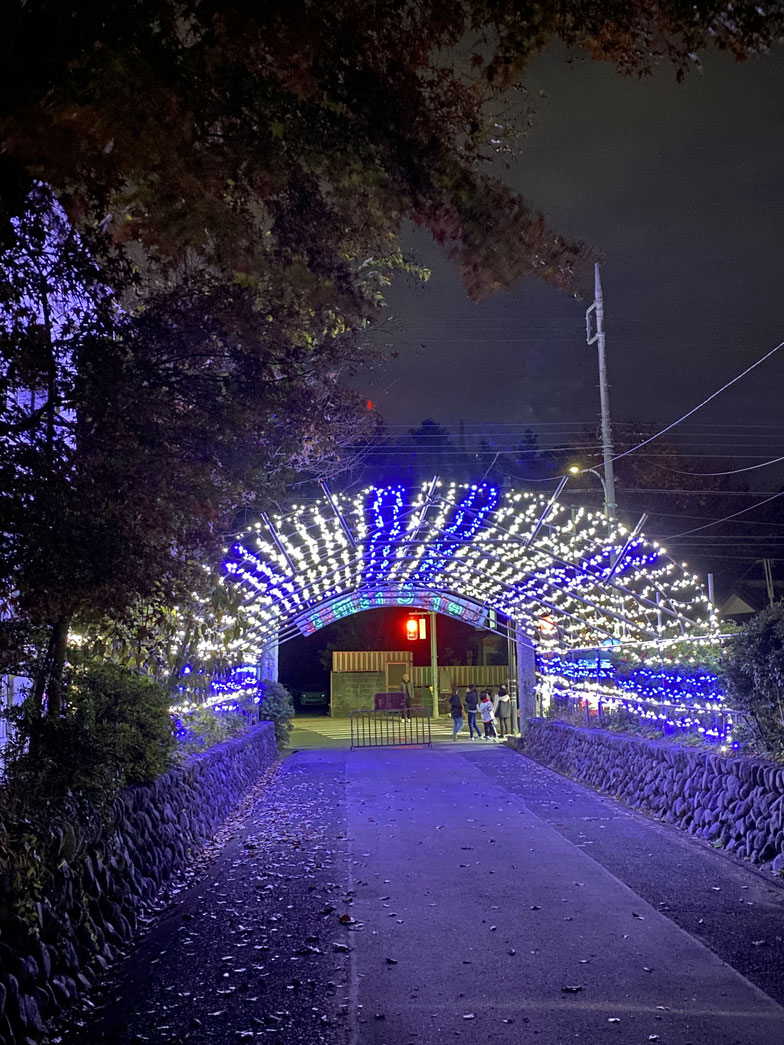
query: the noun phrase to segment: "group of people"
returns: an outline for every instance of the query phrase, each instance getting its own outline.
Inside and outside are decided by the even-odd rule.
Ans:
[[[453,721],[453,740],[456,740],[464,725],[464,704],[469,728],[469,736],[472,741],[475,733],[477,739],[498,740],[513,735],[512,722],[512,701],[507,689],[504,685],[499,686],[498,692],[493,696],[488,688],[479,693],[473,684],[466,689],[465,697],[461,698],[458,686],[453,688],[449,703],[451,716]],[[479,730],[478,717],[482,722],[484,733]]]

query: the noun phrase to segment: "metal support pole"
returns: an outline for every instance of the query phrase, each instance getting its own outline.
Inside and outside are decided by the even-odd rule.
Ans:
[[[340,509],[328,485],[325,480],[319,479],[318,481],[346,537],[353,548],[357,550],[357,542]]]
[[[586,313],[586,338],[589,345],[596,343],[598,354],[602,436],[604,467],[605,493],[605,513],[608,521],[616,519],[616,507],[613,461],[612,431],[611,427],[605,346],[603,297],[600,276],[600,266],[595,262],[595,300]],[[596,332],[591,334],[591,313],[595,313],[596,321]]]
[[[437,639],[436,622],[437,614],[432,610],[429,615],[430,619],[430,639],[431,661],[432,696],[433,704],[433,718],[437,717],[439,712],[438,703],[439,684],[438,673]]]
[[[511,631],[512,621],[507,618],[507,651],[509,671],[509,688],[511,701],[513,733],[519,732],[519,713],[520,701],[519,696],[520,688],[518,674],[517,658],[516,635],[517,623],[514,624],[515,634]]]
[[[762,559],[763,566],[763,570],[767,594],[769,601],[769,605],[774,605],[775,599],[775,591],[772,570],[772,561],[767,558]]]

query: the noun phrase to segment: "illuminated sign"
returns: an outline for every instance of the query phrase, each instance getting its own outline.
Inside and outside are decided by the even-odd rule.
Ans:
[[[478,627],[485,626],[488,615],[487,607],[472,604],[462,599],[418,591],[401,591],[393,589],[385,589],[367,593],[358,592],[336,599],[296,618],[294,623],[303,635],[309,635],[335,621],[365,610],[383,607],[408,606],[425,611],[431,611],[462,620],[471,625]]]

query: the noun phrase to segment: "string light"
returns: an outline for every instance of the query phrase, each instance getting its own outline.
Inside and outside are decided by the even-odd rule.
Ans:
[[[324,499],[307,506],[298,505],[274,520],[276,542],[260,520],[233,546],[225,565],[227,575],[243,587],[256,652],[296,630],[307,635],[333,621],[368,608],[398,605],[448,614],[481,625],[492,606],[546,649],[590,645],[609,637],[617,641],[663,639],[717,631],[713,610],[697,578],[670,559],[662,548],[640,536],[627,549],[622,562],[616,561],[628,538],[627,528],[617,522],[609,535],[602,514],[555,503],[540,528],[536,527],[548,501],[544,495],[513,491],[501,492],[491,484],[436,484],[428,501],[428,487],[410,489],[400,486],[369,487],[354,497],[334,493],[332,497],[356,542],[352,547],[332,506]],[[550,634],[540,634],[537,625],[544,617],[554,622]]]
[[[575,709],[586,709],[589,722],[593,714],[600,720],[606,712],[621,713],[638,724],[659,730],[665,734],[695,735],[726,750],[735,749],[739,746],[733,735],[737,714],[725,706],[725,695],[717,675],[703,668],[688,669],[682,665],[673,669],[638,667],[625,674],[612,662],[609,650],[597,650],[592,657],[583,654],[576,659],[550,654],[537,657],[537,696],[544,713],[561,700]]]

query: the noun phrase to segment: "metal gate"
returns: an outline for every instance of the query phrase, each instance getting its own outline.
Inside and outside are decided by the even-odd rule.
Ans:
[[[384,747],[417,745],[432,746],[431,733],[431,709],[424,707],[413,707],[409,709],[373,710],[355,710],[350,712],[351,736],[351,749],[363,747]]]

